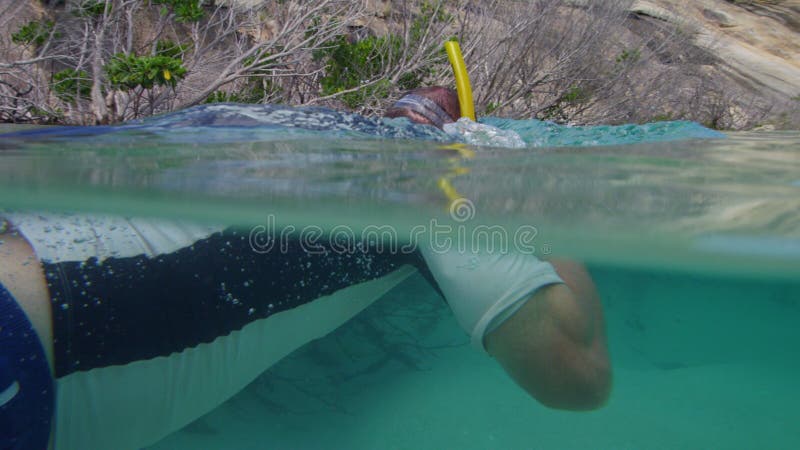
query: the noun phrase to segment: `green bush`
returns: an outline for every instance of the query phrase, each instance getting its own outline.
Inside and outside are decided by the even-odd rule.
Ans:
[[[615,61],[620,64],[626,62],[630,63],[634,63],[638,61],[641,56],[641,51],[638,49],[625,49],[616,57]]]
[[[322,59],[326,60],[325,75],[321,80],[322,95],[330,95],[347,90],[357,88],[367,80],[374,80],[384,69],[383,64],[393,56],[399,54],[404,44],[402,37],[395,35],[389,35],[382,37],[368,37],[359,41],[351,42],[344,36],[338,37],[331,46],[319,52],[314,56],[317,60]],[[365,87],[340,96],[342,100],[349,108],[356,108],[363,105],[368,98],[387,98],[392,91],[392,87],[388,80],[380,80]],[[398,80],[398,88],[405,90],[419,87],[429,70],[407,72],[401,75]]]
[[[267,99],[273,98],[280,93],[281,88],[267,78],[253,76],[246,79],[245,85],[238,90],[233,92],[216,91],[209,95],[204,101],[204,103],[214,103],[227,102],[256,104],[264,102]]]
[[[188,50],[188,46],[176,43],[170,40],[159,40],[156,44],[156,55],[163,56],[176,59],[182,59],[182,55]]]
[[[434,21],[439,22],[449,22],[454,18],[442,6],[444,2],[440,0],[437,2],[424,1],[420,6],[420,14],[414,17],[410,27],[410,42],[416,43],[423,39],[426,31]],[[443,48],[441,50],[443,54],[447,54]]]
[[[33,44],[37,46],[41,46],[45,43],[52,33],[54,28],[54,22],[50,20],[44,21],[31,21],[24,25],[16,32],[12,34],[12,42],[22,45],[28,45]]]
[[[346,36],[339,36],[327,48],[315,52],[314,59],[325,62],[325,76],[321,79],[322,95],[330,95],[354,89],[354,91],[341,95],[341,99],[349,108],[356,108],[363,105],[369,98],[387,98],[394,89],[409,90],[421,86],[423,81],[434,72],[432,67],[402,73],[397,79],[397,87],[392,86],[388,80],[376,80],[385,70],[385,65],[392,65],[405,48],[417,46],[426,38],[426,34],[434,21],[445,22],[452,20],[452,16],[439,7],[443,2],[436,3],[427,1],[422,3],[419,14],[413,17],[409,26],[408,42],[398,35],[392,34],[378,37],[371,36],[354,42]],[[442,47],[439,51],[442,59],[446,61],[446,52]]]
[[[182,65],[182,60],[162,55],[150,56],[138,56],[119,53],[114,56],[105,67],[111,84],[114,88],[131,90],[140,87],[151,90],[154,86],[175,86],[178,80],[185,76],[186,70]]]
[[[370,37],[351,43],[346,36],[340,36],[333,42],[331,46],[317,53],[317,59],[326,59],[325,76],[321,79],[322,95],[330,95],[361,86],[365,80],[372,80],[381,73],[382,65],[381,55],[391,50],[391,46],[398,47],[401,43],[401,38],[392,35],[385,37]],[[379,83],[342,95],[341,99],[348,106],[352,108],[358,107],[368,98],[372,96],[381,96],[381,88]]]
[[[200,20],[204,17],[205,13],[204,9],[202,8],[200,0],[151,0],[151,4],[162,5],[162,14],[164,15],[168,14],[170,7],[175,14],[177,22],[196,22]]]
[[[82,0],[79,4],[77,9],[73,11],[73,14],[79,17],[96,17],[104,15],[106,3],[100,0]],[[114,5],[109,5],[110,10]]]
[[[205,99],[204,103],[211,103],[228,102],[257,104],[274,97],[281,92],[281,87],[268,77],[258,76],[251,76],[244,79],[244,85],[234,92],[216,91],[211,94]],[[243,66],[249,66],[258,61],[254,66],[254,70],[267,69],[271,62],[266,59],[271,55],[268,53],[263,53],[260,55],[247,58],[242,62]]]
[[[261,103],[270,94],[270,90],[258,84],[251,82],[244,89],[234,92],[215,91],[204,100],[204,103],[223,103],[223,102],[256,104]]]
[[[568,108],[573,107],[586,102],[591,99],[591,91],[578,85],[573,84],[562,92],[560,96],[556,99],[548,106],[544,108],[538,113],[536,117],[541,120],[550,120],[558,122],[563,122],[569,117]]]
[[[59,99],[68,102],[73,102],[77,96],[86,99],[90,98],[91,92],[91,79],[89,75],[86,71],[77,71],[73,69],[66,69],[54,74],[51,86],[54,92]]]
[[[222,91],[214,91],[202,102],[207,104],[212,103],[225,103],[229,102],[236,103],[241,103],[236,93],[230,93]]]
[[[561,97],[560,101],[565,103],[572,104],[580,103],[586,101],[590,96],[588,92],[584,89],[576,85],[572,85]]]

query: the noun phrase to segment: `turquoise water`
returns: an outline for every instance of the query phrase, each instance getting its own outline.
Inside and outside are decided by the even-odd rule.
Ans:
[[[527,225],[535,227],[537,252],[586,260],[603,298],[616,383],[609,405],[597,412],[582,414],[549,411],[525,396],[490,359],[475,352],[443,303],[419,276],[410,279],[337,331],[293,353],[224,405],[152,447],[156,449],[357,448],[604,448],[798,448],[796,374],[800,367],[794,349],[800,340],[800,138],[798,132],[720,134],[691,123],[675,122],[619,127],[567,127],[535,121],[485,120],[488,124],[518,133],[528,147],[515,149],[465,144],[453,147],[457,137],[398,121],[379,122],[313,111],[298,118],[297,111],[261,111],[230,106],[225,111],[193,110],[120,128],[46,129],[0,138],[0,207],[186,218],[202,222],[262,225],[272,216],[279,226],[347,226],[357,231],[372,225],[391,225],[402,240],[414,226],[435,219],[454,221],[442,180],[468,201],[467,217],[455,221],[466,228],[489,225],[511,230]]]
[[[725,136],[688,122],[668,122],[639,126],[605,127],[566,127],[534,121],[487,120],[496,125],[518,131],[530,147],[517,149],[466,145],[469,155],[445,142],[454,138],[430,127],[414,127],[404,121],[379,122],[342,114],[317,118],[318,109],[296,118],[296,110],[267,113],[223,105],[224,111],[196,109],[121,128],[78,128],[38,130],[0,142],[0,204],[10,208],[73,210],[165,216],[226,223],[263,224],[271,214],[278,225],[333,227],[342,223],[356,230],[371,225],[391,225],[402,239],[414,226],[434,218],[447,219],[449,201],[439,186],[443,179],[471,203],[472,214],[464,226],[497,225],[513,231],[523,225],[537,227],[536,243],[558,254],[634,267],[680,268],[787,278],[800,276],[800,216],[799,133],[741,133]]]
[[[473,350],[447,308],[420,277],[409,281],[332,334],[295,352],[215,411],[158,444],[152,449],[259,449],[263,448],[340,449],[407,448],[514,449],[795,449],[800,441],[796,403],[800,393],[796,378],[800,366],[797,355],[800,285],[755,279],[709,277],[702,274],[628,270],[593,264],[590,269],[604,301],[615,380],[611,399],[604,409],[589,414],[549,411],[526,396],[494,362]]]

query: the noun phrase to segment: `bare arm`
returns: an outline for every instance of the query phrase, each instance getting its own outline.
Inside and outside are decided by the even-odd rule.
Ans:
[[[600,407],[607,401],[611,387],[611,370],[607,350],[602,309],[595,287],[584,267],[579,263],[563,260],[551,261],[560,277],[567,283],[547,286],[537,291],[532,298],[511,317],[485,337],[486,349],[504,368],[515,381],[532,396],[548,407],[572,410],[588,410]]]

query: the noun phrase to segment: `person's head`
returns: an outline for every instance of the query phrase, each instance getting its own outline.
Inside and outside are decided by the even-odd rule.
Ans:
[[[384,116],[389,118],[406,117],[415,123],[432,125],[442,129],[443,124],[455,122],[460,116],[460,110],[457,93],[451,89],[439,86],[434,86],[414,89],[408,92],[385,112]]]

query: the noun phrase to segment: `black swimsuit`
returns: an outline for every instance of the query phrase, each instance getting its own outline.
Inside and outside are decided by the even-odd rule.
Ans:
[[[299,242],[290,240],[283,249],[264,254],[255,253],[250,246],[249,230],[228,228],[172,252],[151,257],[140,254],[99,260],[95,257],[80,261],[45,261],[44,266],[53,308],[56,378],[73,372],[169,355],[227,335],[249,323],[312,301],[347,287],[384,276],[405,264],[424,266],[418,253],[407,254],[379,252],[368,246],[354,252],[315,254],[305,252]]]

